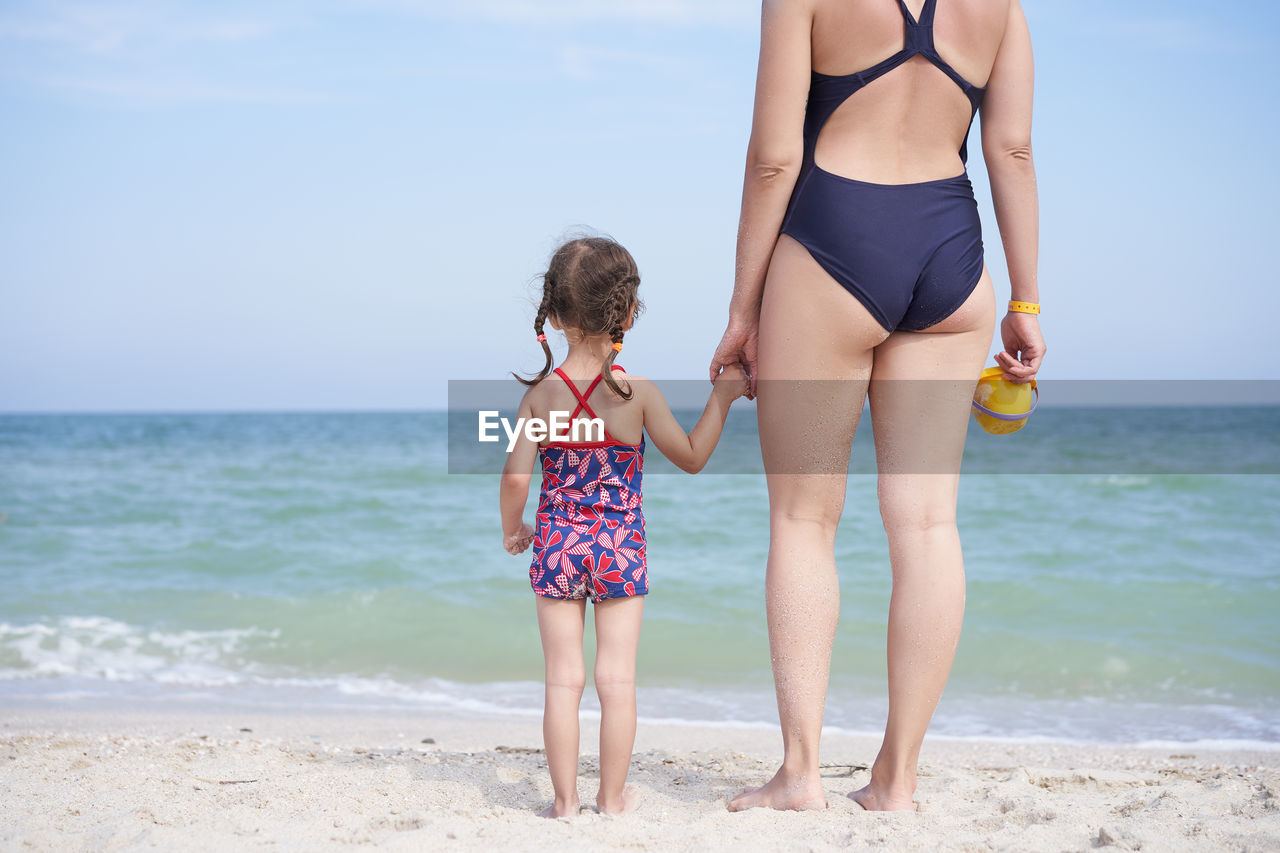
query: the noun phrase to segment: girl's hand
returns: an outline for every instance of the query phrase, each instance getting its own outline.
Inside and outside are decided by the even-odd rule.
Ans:
[[[1038,316],[1020,312],[1008,312],[1001,324],[1001,336],[1005,350],[996,354],[996,363],[1005,370],[1003,378],[1018,384],[1030,382],[1039,370],[1046,351],[1046,346],[1040,329]]]
[[[503,547],[509,554],[517,555],[525,551],[533,541],[535,537],[535,532],[528,524],[522,523],[520,528],[517,532],[504,536]]]
[[[714,380],[714,393],[721,394],[728,402],[748,394],[750,390],[750,384],[740,364],[735,363],[725,367]]]
[[[756,380],[758,361],[758,339],[759,325],[758,316],[747,320],[731,320],[713,357],[710,367],[709,378],[714,383],[721,374],[722,370],[732,365],[739,365],[746,375],[748,389],[744,395],[753,400],[756,392]]]

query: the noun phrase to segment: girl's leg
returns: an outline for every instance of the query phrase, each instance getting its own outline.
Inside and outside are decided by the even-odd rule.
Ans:
[[[612,814],[633,810],[638,804],[638,793],[624,785],[631,760],[636,728],[635,674],[637,650],[644,603],[643,595],[601,601],[595,605],[595,623],[597,646],[594,679],[602,710],[600,734],[600,785],[596,804],[601,814]]]
[[[896,332],[875,351],[870,398],[879,472],[878,489],[881,513],[888,537],[893,579],[887,642],[889,690],[889,713],[883,745],[873,766],[871,784],[850,795],[868,810],[913,809],[917,763],[922,741],[949,674],[961,631],[965,593],[964,567],[956,519],[959,472],[974,387],[990,345],[994,321],[994,295],[986,274],[963,308],[925,333]]]
[[[830,656],[839,613],[839,594],[833,542],[843,506],[851,441],[861,413],[871,369],[872,348],[888,334],[853,296],[834,281],[797,242],[783,235],[773,255],[762,302],[757,407],[761,446],[769,488],[770,540],[766,581],[766,606],[774,679],[784,747],[783,766],[766,786],[743,793],[729,803],[730,811],[764,806],[779,809],[823,808],[826,802],[820,778],[818,750],[829,671]]]
[[[585,668],[583,648],[585,600],[570,601],[537,596],[537,614],[545,661],[545,698],[543,728],[545,749],[555,796],[554,804],[540,813],[543,817],[563,817],[576,815],[579,807],[577,780],[579,741],[579,705],[585,682]]]

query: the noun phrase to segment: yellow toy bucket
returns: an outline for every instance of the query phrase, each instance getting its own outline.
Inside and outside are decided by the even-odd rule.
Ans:
[[[995,435],[1009,434],[1021,429],[1038,404],[1038,391],[1035,380],[1025,384],[1016,384],[1002,378],[1003,368],[997,366],[985,369],[981,374],[976,387],[972,405],[974,417],[984,430]]]

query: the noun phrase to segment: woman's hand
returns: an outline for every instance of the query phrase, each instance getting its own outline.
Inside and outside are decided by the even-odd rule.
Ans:
[[[750,385],[744,370],[740,364],[735,363],[724,368],[714,380],[714,393],[721,393],[728,403],[739,397],[746,396],[750,390]]]
[[[758,317],[747,320],[731,320],[716,350],[710,365],[709,378],[714,384],[723,369],[733,365],[739,365],[746,374],[748,388],[745,396],[749,399],[755,398],[758,355],[758,334],[759,328]]]
[[[1039,370],[1046,350],[1037,315],[1012,311],[1007,313],[1001,324],[1001,336],[1005,351],[996,354],[996,363],[1005,370],[1003,378],[1018,384],[1030,382]]]
[[[533,541],[535,534],[533,529],[526,523],[522,523],[519,530],[514,533],[504,536],[503,547],[509,554],[517,555],[525,551]]]

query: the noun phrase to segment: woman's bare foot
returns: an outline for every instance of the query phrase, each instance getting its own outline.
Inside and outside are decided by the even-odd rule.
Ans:
[[[912,795],[904,791],[895,794],[876,790],[870,784],[846,795],[865,810],[870,811],[918,811],[918,804],[914,802]]]
[[[760,807],[787,810],[823,809],[828,806],[818,774],[806,775],[794,775],[781,768],[771,781],[759,788],[749,788],[728,803],[728,809],[735,812]]]
[[[580,807],[579,801],[575,799],[571,802],[563,802],[557,801],[552,804],[538,813],[540,817],[549,818],[559,818],[574,817],[579,813]]]
[[[600,814],[613,815],[627,813],[634,811],[638,808],[641,798],[640,792],[634,787],[629,785],[624,787],[620,797],[617,801],[608,801],[600,795],[597,796],[597,810]]]

